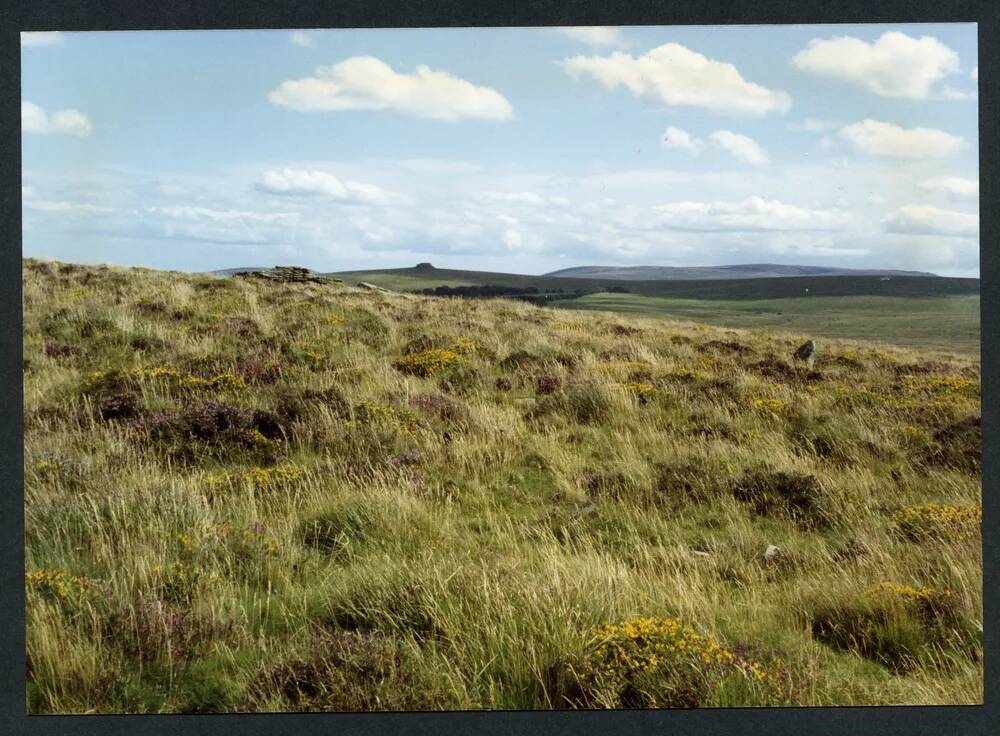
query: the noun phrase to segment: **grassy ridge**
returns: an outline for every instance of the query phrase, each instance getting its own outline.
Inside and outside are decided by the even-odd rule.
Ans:
[[[982,700],[979,396],[979,361],[836,340],[824,341],[813,371],[788,361],[800,338],[609,314],[548,310],[508,301],[462,301],[368,292],[346,285],[284,284],[24,261],[26,583],[28,603],[28,707],[31,712],[153,712],[920,703],[976,703]]]

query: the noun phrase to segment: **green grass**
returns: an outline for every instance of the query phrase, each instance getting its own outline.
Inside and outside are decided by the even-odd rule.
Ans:
[[[894,277],[887,282],[876,276],[796,277],[731,280],[623,281],[544,277],[446,270],[391,269],[337,274],[350,282],[366,281],[397,291],[418,291],[427,287],[484,284],[537,287],[540,291],[584,289],[589,292],[582,297],[551,302],[551,306],[570,309],[602,310],[700,322],[725,327],[806,333],[817,337],[865,340],[978,355],[980,339],[980,312],[977,280],[928,277]],[[623,294],[604,291],[613,286],[628,288],[631,293]]]
[[[602,310],[688,320],[726,327],[805,333],[820,337],[843,338],[878,341],[905,346],[922,347],[978,355],[980,347],[980,300],[978,295],[935,297],[844,296],[751,300],[672,299],[628,294],[597,293],[572,300],[555,302],[552,306],[570,309]]]
[[[506,300],[458,300],[365,291],[348,284],[292,284],[43,262],[24,260],[25,525],[28,710],[33,713],[299,711],[657,706],[951,704],[982,702],[982,620],[980,374],[978,357],[825,339],[813,371],[789,361],[803,335],[723,328],[647,316],[546,309]]]

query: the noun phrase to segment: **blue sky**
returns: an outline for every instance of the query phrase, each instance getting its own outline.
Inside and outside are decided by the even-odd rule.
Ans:
[[[905,25],[156,32],[22,34],[23,253],[28,256],[194,271],[248,265],[298,264],[324,270],[405,266],[428,260],[441,267],[539,273],[576,264],[702,265],[751,262],[906,268],[978,277],[978,168],[976,28],[973,24]]]

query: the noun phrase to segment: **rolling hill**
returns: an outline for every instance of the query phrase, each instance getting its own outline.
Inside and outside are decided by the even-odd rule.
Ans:
[[[417,268],[405,268],[338,272],[327,274],[348,280],[363,280],[396,290],[418,290],[443,285],[495,285],[517,287],[537,287],[541,293],[560,293],[572,291],[587,293],[626,289],[631,293],[649,296],[700,299],[764,299],[815,296],[879,295],[884,296],[936,296],[979,293],[979,280],[970,278],[951,278],[928,275],[901,275],[889,277],[865,274],[847,275],[814,275],[724,279],[706,278],[674,280],[660,279],[631,280],[624,286],[620,278],[598,277],[567,277],[548,275],[533,275],[442,269],[424,266]]]
[[[859,269],[775,264],[741,264],[739,265],[682,267],[648,266],[586,266],[567,268],[545,274],[550,277],[628,280],[685,280],[708,279],[736,279],[807,276],[877,276],[882,277],[913,276],[932,277],[937,275],[928,272],[875,269]]]

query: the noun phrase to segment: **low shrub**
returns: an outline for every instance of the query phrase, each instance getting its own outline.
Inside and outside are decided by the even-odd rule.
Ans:
[[[728,647],[672,618],[641,618],[599,626],[593,630],[590,642],[576,672],[576,698],[571,694],[567,699],[576,706],[613,708],[686,708],[708,705],[730,687],[748,687],[756,691],[758,702],[786,703],[791,700],[791,680],[784,664],[778,654],[760,645]]]
[[[751,508],[756,514],[764,516],[785,516],[801,526],[818,528],[828,526],[830,519],[824,504],[825,496],[823,488],[816,476],[798,473],[759,471],[746,474],[732,483],[731,488],[734,497]]]
[[[393,365],[396,369],[405,374],[426,377],[442,372],[460,359],[458,353],[438,348],[433,348],[425,351],[405,355],[395,361]]]
[[[562,385],[562,381],[559,376],[546,374],[537,377],[536,382],[536,393],[539,395],[548,395],[554,393],[560,389]]]
[[[333,630],[315,635],[305,655],[289,659],[261,672],[250,687],[249,697],[254,703],[280,701],[283,710],[332,712],[351,711],[414,710],[440,708],[442,701],[431,684],[420,680],[405,654],[393,639],[378,631],[353,631]]]
[[[922,455],[924,462],[977,476],[981,474],[981,453],[982,445],[981,418],[977,416],[970,416],[950,424],[933,433],[931,444]]]
[[[270,412],[258,409],[246,409],[214,401],[209,401],[175,410],[162,412],[150,412],[132,421],[131,426],[138,434],[159,446],[177,459],[192,460],[199,446],[219,458],[233,451],[245,451],[268,464],[277,462],[277,451],[285,434],[280,418]]]
[[[913,541],[922,541],[927,539],[948,540],[959,538],[979,538],[983,511],[980,507],[960,507],[928,503],[908,507],[897,513],[894,519],[896,528],[903,536]]]
[[[811,618],[811,630],[815,639],[833,648],[851,651],[882,664],[899,673],[909,672],[921,665],[935,665],[941,661],[938,652],[950,650],[975,660],[981,655],[981,634],[967,617],[967,606],[953,591],[918,588],[886,581],[871,586],[861,595],[846,601],[815,606]]]

